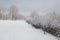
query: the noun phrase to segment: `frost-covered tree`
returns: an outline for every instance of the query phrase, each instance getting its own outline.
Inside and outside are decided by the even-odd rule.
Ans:
[[[3,19],[1,20],[5,19],[5,14],[4,16],[5,10],[5,8],[1,7],[0,8],[0,19]]]
[[[9,18],[13,20],[15,19],[16,15],[17,13],[18,15],[18,11],[16,6],[14,5],[12,5],[9,10]]]
[[[60,14],[58,13],[52,12],[54,13],[50,13],[46,16],[50,17],[48,19],[47,25],[53,28],[58,27],[56,28],[60,28]]]
[[[14,5],[13,5],[8,9],[9,13],[7,17],[9,19],[13,20],[17,20],[24,19],[24,16],[18,13],[18,10],[16,6]]]
[[[36,25],[37,24],[39,23],[39,14],[36,12],[32,12],[30,16],[30,19],[29,19],[31,23]]]
[[[2,18],[2,14],[0,12],[0,21]]]

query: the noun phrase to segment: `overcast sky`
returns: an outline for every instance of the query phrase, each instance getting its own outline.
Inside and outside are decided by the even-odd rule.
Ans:
[[[60,0],[0,0],[0,6],[4,6],[7,7],[12,5],[16,5],[19,10],[19,11],[24,12],[39,11],[42,11],[43,12],[55,10],[56,11],[60,11]]]

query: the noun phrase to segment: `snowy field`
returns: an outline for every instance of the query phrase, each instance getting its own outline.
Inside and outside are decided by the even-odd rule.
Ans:
[[[44,32],[42,30],[38,30],[33,27],[29,24],[23,20],[17,21],[4,21],[0,20],[0,40],[58,40],[58,39],[50,34],[46,33],[45,35]]]

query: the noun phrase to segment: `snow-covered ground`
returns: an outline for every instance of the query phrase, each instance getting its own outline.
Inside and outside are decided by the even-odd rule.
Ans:
[[[4,21],[0,20],[0,40],[59,40],[57,38],[47,33],[45,35],[44,32],[42,30],[38,30],[34,28],[29,24],[25,21],[24,20],[16,21]]]

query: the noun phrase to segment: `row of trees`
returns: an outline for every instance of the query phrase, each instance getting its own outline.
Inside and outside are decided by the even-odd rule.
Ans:
[[[46,31],[50,33],[52,33],[52,34],[57,36],[57,32],[60,32],[60,14],[59,13],[51,12],[53,13],[48,13],[44,15],[40,15],[36,12],[32,12],[28,19],[27,18],[27,22],[31,24],[36,28],[41,28]],[[58,36],[60,36],[60,33],[58,33]]]
[[[14,5],[9,8],[8,9],[0,8],[0,20],[15,20],[24,19],[24,16],[18,13],[18,10],[16,6]]]
[[[49,27],[59,27],[60,29],[60,14],[58,13],[52,12],[54,13],[48,13],[45,15],[41,15],[35,12],[32,12],[30,16],[29,17],[28,16],[26,20],[30,23],[35,25],[39,24],[47,27],[50,25],[52,26]]]

